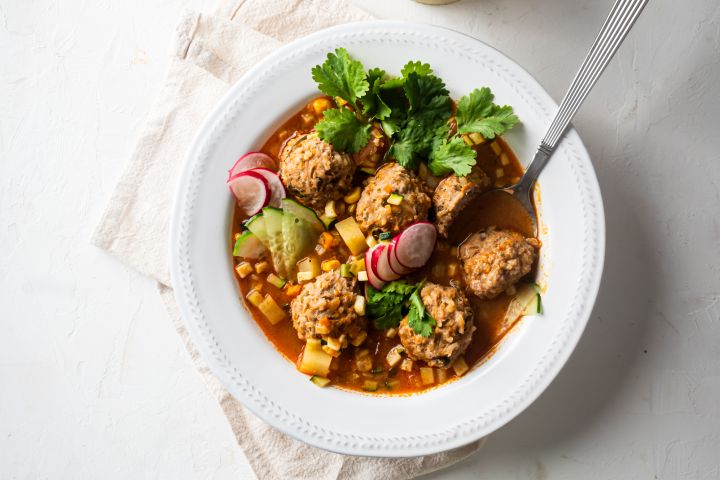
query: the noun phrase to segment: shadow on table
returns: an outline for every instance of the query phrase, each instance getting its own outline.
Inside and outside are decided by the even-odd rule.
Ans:
[[[646,352],[643,341],[648,335],[652,313],[649,309],[651,296],[659,289],[658,279],[647,273],[654,271],[651,253],[654,248],[653,239],[647,233],[648,229],[643,218],[635,218],[629,205],[630,192],[626,190],[631,184],[600,177],[606,214],[607,236],[605,268],[597,301],[588,325],[576,349],[559,375],[542,395],[523,413],[504,427],[490,436],[487,446],[469,461],[476,462],[485,455],[496,457],[506,452],[515,458],[522,457],[522,450],[533,452],[560,443],[572,442],[573,438],[604,420],[604,412],[622,392],[632,378],[633,367]],[[452,468],[443,472],[443,476],[452,473]],[[454,468],[462,469],[465,462]]]

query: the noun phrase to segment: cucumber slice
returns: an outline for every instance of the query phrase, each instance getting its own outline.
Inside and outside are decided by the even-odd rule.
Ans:
[[[267,247],[269,247],[269,238],[267,233],[266,224],[266,220],[262,213],[254,216],[247,220],[244,225],[247,230],[251,232]]]
[[[272,207],[266,207],[262,209],[265,220],[266,231],[268,238],[268,248],[271,253],[274,266],[277,273],[281,276],[287,279],[287,273],[285,269],[285,264],[283,256],[283,214],[282,210]]]
[[[294,200],[286,197],[282,202],[283,211],[290,213],[304,221],[320,234],[325,230],[325,226],[314,210],[305,206]]]
[[[503,324],[510,326],[520,317],[526,315],[528,316],[542,313],[541,298],[537,284],[531,284],[521,284],[517,286],[518,293],[509,304]]]
[[[246,231],[238,237],[235,243],[233,254],[234,256],[249,259],[257,259],[264,255],[267,249],[265,245],[261,242],[259,238],[250,231]]]
[[[283,258],[285,271],[287,272],[286,277],[290,276],[294,277],[296,263],[313,249],[319,234],[313,227],[303,220],[292,213],[285,211],[283,215],[282,231],[283,241]]]

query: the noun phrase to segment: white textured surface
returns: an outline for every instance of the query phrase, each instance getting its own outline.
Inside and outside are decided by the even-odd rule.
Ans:
[[[165,315],[153,285],[88,245],[88,239],[163,77],[170,34],[183,7],[201,8],[201,0],[167,0],[108,2],[0,0],[0,283],[0,471],[4,478],[50,477],[55,478],[253,478],[219,411],[196,374]],[[720,146],[720,6],[713,0],[697,0],[692,3],[653,0],[574,122],[594,159],[604,196],[608,226],[606,271],[594,315],[576,352],[549,390],[524,414],[491,437],[482,453],[435,478],[597,478],[719,478],[717,454],[720,449]],[[610,1],[465,0],[445,7],[420,6],[405,0],[366,0],[361,3],[379,17],[428,21],[471,33],[521,62],[558,100],[610,7]]]

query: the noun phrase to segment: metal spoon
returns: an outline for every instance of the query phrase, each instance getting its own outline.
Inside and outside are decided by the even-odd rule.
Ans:
[[[571,84],[547,132],[542,140],[532,161],[517,184],[492,191],[504,191],[515,196],[530,215],[537,235],[537,218],[532,196],[533,187],[540,173],[552,155],[563,136],[574,115],[606,67],[638,17],[648,0],[617,0],[591,48]]]

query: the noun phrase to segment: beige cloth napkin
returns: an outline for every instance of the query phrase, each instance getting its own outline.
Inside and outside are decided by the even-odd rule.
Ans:
[[[93,243],[111,253],[138,271],[157,280],[159,291],[177,331],[199,372],[220,405],[239,443],[259,479],[399,479],[410,478],[442,468],[465,458],[480,448],[482,441],[451,451],[423,457],[392,459],[343,456],[309,446],[274,429],[255,417],[227,392],[205,364],[189,336],[180,316],[170,284],[168,261],[168,226],[177,174],[197,127],[230,86],[249,68],[283,43],[323,28],[342,23],[371,18],[344,0],[225,0],[212,15],[188,12],[178,24],[171,65],[156,105],[152,109],[127,167],[94,234]]]

